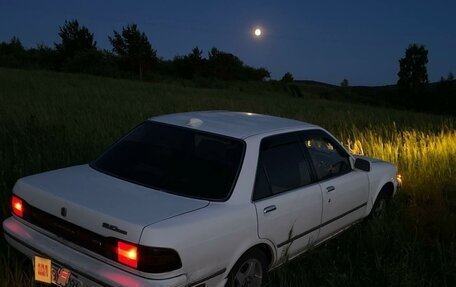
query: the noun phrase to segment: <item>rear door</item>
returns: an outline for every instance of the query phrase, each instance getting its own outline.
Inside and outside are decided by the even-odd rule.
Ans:
[[[322,222],[319,239],[323,239],[333,234],[361,218],[365,212],[368,195],[368,178],[367,173],[361,171],[353,170],[350,163],[349,155],[336,140],[324,131],[314,131],[304,133],[303,140],[322,190],[323,196],[323,211]]]
[[[295,256],[305,249],[317,239],[321,221],[322,207],[322,193],[319,185],[312,174],[309,161],[305,156],[303,144],[297,133],[274,136],[262,140],[253,197],[257,213],[259,237],[271,240],[277,248],[279,257],[290,258]]]

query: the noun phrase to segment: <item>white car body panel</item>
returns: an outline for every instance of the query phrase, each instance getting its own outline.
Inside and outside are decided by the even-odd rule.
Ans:
[[[61,217],[61,208],[67,208],[66,220],[104,236],[112,236],[112,231],[101,226],[103,222],[120,227],[128,233],[125,235],[121,233],[116,234],[121,239],[137,243],[145,226],[159,221],[204,207],[208,205],[208,201],[187,198],[158,191],[112,177],[97,171],[87,165],[82,165],[52,171],[26,177],[19,180],[13,189],[13,193],[21,197],[33,206],[37,206],[44,211],[55,216]],[[148,214],[143,214],[146,209]]]
[[[321,224],[322,216],[322,194],[320,186],[317,183],[297,189],[289,191],[279,195],[266,198],[255,202],[255,204],[258,220],[258,233],[260,238],[272,240],[277,249],[278,261],[290,259],[294,257],[316,242],[320,231],[317,227]],[[266,212],[268,207],[276,208],[270,212]],[[310,230],[314,231],[308,232]]]
[[[173,247],[181,255],[183,267],[182,273],[188,274],[189,283],[196,282],[210,275],[221,271],[225,274],[232,260],[231,259],[234,254],[242,255],[244,251],[257,244],[256,224],[256,219],[254,207],[248,204],[240,205],[233,205],[221,203],[212,203],[207,207],[195,212],[190,213],[185,216],[173,218],[150,226],[145,229],[141,240],[141,244],[146,245],[151,243],[166,247],[166,246]],[[200,258],[205,258],[204,262]],[[206,263],[211,261],[211,265]]]
[[[393,193],[396,193],[399,183],[396,178],[397,170],[396,166],[395,166],[390,163],[381,160],[365,157],[360,157],[367,160],[371,163],[371,170],[368,174],[369,178],[369,197],[367,202],[367,206],[365,216],[369,214],[374,205],[375,201],[383,186],[387,183],[391,183],[394,187]]]
[[[367,175],[365,172],[354,170],[344,175],[327,180],[320,183],[321,188],[323,195],[323,214],[322,223],[332,222],[321,227],[319,239],[324,239],[334,233],[346,226],[358,220],[364,216],[368,197],[368,192],[369,184]],[[339,217],[339,219],[334,220]]]
[[[158,116],[151,119],[154,121],[172,125],[189,127],[208,132],[217,134],[221,134],[236,138],[245,139],[254,135],[265,134],[273,132],[275,134],[279,131],[283,130],[287,131],[298,130],[305,128],[317,128],[317,126],[307,123],[295,120],[258,114],[223,111],[207,111],[205,112],[189,112]],[[191,119],[197,119],[202,121],[202,125],[191,126]]]
[[[197,286],[204,283],[208,287],[215,286],[220,287],[225,286],[227,276],[237,261],[247,250],[260,245],[267,249],[271,260],[269,270],[277,267],[287,259],[291,259],[306,251],[309,247],[321,243],[369,214],[378,194],[386,183],[392,184],[395,192],[398,184],[395,178],[397,170],[393,164],[367,158],[371,163],[371,171],[367,172],[354,169],[344,175],[318,182],[254,202],[252,200],[261,141],[268,136],[306,130],[325,130],[317,126],[293,120],[254,114],[217,111],[174,114],[156,117],[152,121],[238,138],[245,142],[245,154],[235,185],[229,198],[223,202],[214,202],[175,195],[129,182],[101,173],[86,165],[67,168],[31,176],[18,180],[12,192],[32,205],[57,217],[61,217],[61,208],[66,206],[68,213],[65,220],[103,236],[109,236],[146,246],[170,248],[178,253],[182,262],[182,268],[164,273],[143,273],[71,245],[62,240],[49,236],[15,216],[4,221],[3,225],[8,242],[30,257],[43,253],[69,267],[114,286]],[[127,236],[101,226],[104,221],[127,232]],[[112,278],[125,278],[132,284],[124,284]],[[276,210],[264,214],[264,208],[275,206]],[[352,168],[355,160],[355,156],[349,155]],[[328,192],[330,185],[336,189]],[[95,263],[101,266],[95,268]]]

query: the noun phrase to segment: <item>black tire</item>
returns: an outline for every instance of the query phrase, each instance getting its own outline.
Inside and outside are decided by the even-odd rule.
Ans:
[[[264,253],[257,249],[252,249],[244,254],[236,263],[233,267],[228,276],[228,280],[225,287],[260,287],[265,282],[267,275],[267,259]]]
[[[390,196],[386,190],[382,190],[377,197],[373,207],[369,215],[369,218],[378,218],[382,217],[385,212],[385,209],[388,204],[390,200]]]

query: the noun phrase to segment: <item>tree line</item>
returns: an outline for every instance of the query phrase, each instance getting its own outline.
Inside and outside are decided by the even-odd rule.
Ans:
[[[114,30],[112,35],[108,37],[112,50],[99,49],[92,33],[86,26],[80,25],[77,20],[66,21],[59,29],[60,42],[51,47],[40,44],[33,48],[26,49],[18,38],[14,37],[8,42],[0,42],[0,66],[18,68],[28,68],[47,69],[66,72],[91,74],[115,77],[137,78],[141,80],[167,77],[188,79],[203,78],[226,80],[253,81],[261,81],[270,77],[269,71],[264,68],[256,68],[246,65],[235,55],[213,48],[204,56],[202,50],[196,47],[187,55],[177,56],[170,60],[160,58],[144,32],[140,31],[136,24],[130,24],[122,27],[121,31]]]
[[[8,42],[0,42],[0,66],[7,67],[31,69],[46,69],[65,72],[84,73],[113,77],[132,78],[143,80],[154,80],[179,79],[197,80],[204,85],[213,86],[213,79],[227,81],[262,81],[270,78],[270,72],[264,68],[256,68],[245,65],[236,55],[213,48],[205,56],[203,51],[196,46],[188,54],[177,56],[170,60],[160,59],[145,33],[141,31],[136,24],[125,25],[119,32],[115,30],[108,38],[112,48],[108,50],[98,48],[92,32],[76,20],[69,20],[60,26],[58,34],[60,41],[51,47],[42,44],[26,49],[18,38],[14,37]],[[452,73],[446,77],[442,77],[440,82],[430,84],[427,73],[428,51],[423,45],[411,44],[405,51],[404,57],[399,60],[398,80],[395,86],[385,87],[350,87],[348,79],[343,79],[339,87],[302,87],[290,72],[285,73],[280,81],[270,81],[272,86],[296,97],[303,97],[306,92],[312,93],[316,88],[323,98],[351,101],[438,113],[456,114],[456,82]]]

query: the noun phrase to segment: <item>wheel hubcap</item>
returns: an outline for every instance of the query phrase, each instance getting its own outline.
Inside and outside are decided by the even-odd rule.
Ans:
[[[261,264],[257,259],[252,258],[246,261],[239,269],[236,274],[234,278],[234,287],[260,287],[262,282],[263,272]]]
[[[378,217],[382,214],[384,210],[386,205],[386,201],[385,199],[381,199],[378,203],[378,204],[375,210],[374,211],[375,216]]]

